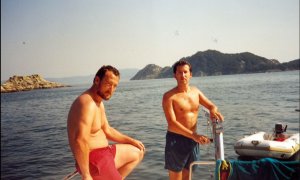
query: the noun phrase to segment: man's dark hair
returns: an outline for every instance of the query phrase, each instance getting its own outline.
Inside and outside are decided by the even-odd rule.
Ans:
[[[106,72],[109,71],[113,72],[113,74],[119,77],[120,77],[120,74],[118,70],[114,67],[110,65],[103,65],[98,71],[95,76],[96,78],[96,76],[100,78],[100,80],[104,77]]]
[[[190,72],[192,73],[192,67],[190,63],[188,62],[186,58],[183,58],[178,61],[174,63],[176,64],[173,65],[173,72],[175,75],[178,66],[188,65],[189,67]]]

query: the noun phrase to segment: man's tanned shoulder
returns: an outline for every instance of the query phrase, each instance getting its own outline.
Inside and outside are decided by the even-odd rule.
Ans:
[[[169,100],[176,92],[176,88],[172,88],[174,89],[171,89],[168,91],[164,93],[163,97],[163,101]]]

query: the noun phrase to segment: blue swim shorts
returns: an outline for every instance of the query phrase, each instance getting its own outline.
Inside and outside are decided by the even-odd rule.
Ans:
[[[189,169],[189,165],[194,161],[198,161],[200,158],[200,151],[198,143],[191,139],[182,135],[168,131],[166,135],[165,157],[165,169],[172,170],[170,171],[178,172],[183,170],[183,168],[188,169]]]

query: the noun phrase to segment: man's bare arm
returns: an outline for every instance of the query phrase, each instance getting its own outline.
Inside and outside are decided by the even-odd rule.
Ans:
[[[213,119],[217,119],[223,121],[224,119],[222,115],[218,110],[217,106],[213,103],[199,90],[198,89],[199,93],[199,103],[201,104],[210,111],[210,118]]]
[[[115,142],[126,144],[131,144],[139,149],[144,151],[145,149],[145,148],[142,142],[128,136],[123,134],[109,125],[105,112],[104,106],[101,106],[102,109],[103,107],[103,111],[101,112],[104,112],[102,116],[103,122],[102,127],[103,131],[108,139]]]
[[[93,109],[88,107],[88,105],[84,105],[78,102],[76,103],[74,109],[73,107],[70,113],[69,118],[72,118],[72,126],[74,133],[74,139],[72,139],[73,153],[82,173],[82,178],[85,179],[91,179],[91,176],[89,170],[89,153],[90,149],[88,143],[89,141],[92,122],[92,118],[91,115],[93,114],[92,110]]]
[[[134,146],[143,151],[145,150],[145,148],[142,142],[140,141],[123,134],[117,130],[112,127],[109,127],[109,133],[107,133],[108,139],[109,139],[115,142],[126,144],[130,144]]]

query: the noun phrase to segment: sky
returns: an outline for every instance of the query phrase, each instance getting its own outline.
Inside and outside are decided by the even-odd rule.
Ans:
[[[45,77],[54,78],[92,75],[103,65],[112,65],[119,69],[136,68],[141,69],[150,64],[155,64],[162,67],[171,65],[180,58],[191,56],[199,51],[204,51],[211,49],[226,53],[234,53],[249,52],[270,59],[276,59],[280,62],[287,62],[299,58],[299,0],[1,0],[1,81],[5,80],[14,75],[24,75],[39,74]]]

